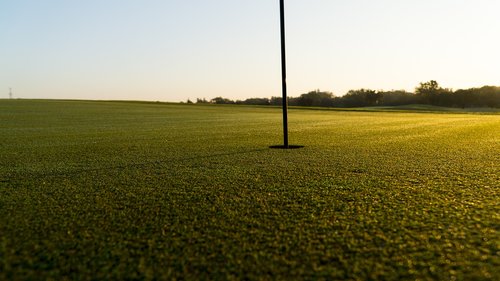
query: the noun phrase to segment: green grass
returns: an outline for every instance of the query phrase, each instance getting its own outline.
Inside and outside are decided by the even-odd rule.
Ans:
[[[431,105],[415,104],[410,105],[392,106],[383,106],[369,107],[359,108],[359,110],[364,110],[387,111],[405,111],[428,112],[432,112],[437,113],[437,112],[472,113],[488,113],[492,114],[496,113],[500,113],[500,108],[488,108],[484,107],[476,108],[455,108],[436,106]]]
[[[281,143],[281,113],[278,108],[184,105],[152,103],[72,101],[0,100],[0,279],[71,279],[317,279],[360,280],[373,279],[396,280],[492,280],[500,278],[500,193],[500,114],[486,114],[346,111],[326,110],[290,110],[290,141],[305,148],[293,150],[279,150],[267,148]]]

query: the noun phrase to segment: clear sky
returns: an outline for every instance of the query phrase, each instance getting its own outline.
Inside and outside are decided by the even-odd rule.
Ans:
[[[281,96],[280,75],[279,0],[0,0],[0,98],[7,98],[11,86],[15,98],[121,99],[171,101],[222,96],[234,99]],[[286,10],[288,82],[290,96],[296,96],[314,89],[330,91],[339,96],[351,89],[367,88],[377,90],[403,89],[413,91],[420,81],[437,80],[442,86],[456,89],[500,84],[500,0],[285,0]]]

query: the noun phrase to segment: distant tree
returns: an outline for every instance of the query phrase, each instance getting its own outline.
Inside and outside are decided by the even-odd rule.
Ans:
[[[270,105],[270,100],[267,98],[250,98],[240,103],[250,105]]]
[[[333,93],[329,92],[324,92],[319,90],[315,90],[301,95],[296,102],[299,104],[297,105],[306,106],[319,106],[328,107],[333,105],[332,99],[334,98]]]
[[[490,86],[484,86],[480,88],[461,89],[454,92],[452,100],[452,106],[465,108],[466,107],[485,107],[500,108],[500,87]]]
[[[360,89],[358,90],[350,90],[347,94],[342,97],[342,104],[346,107],[356,107],[371,106],[375,106],[379,104],[382,98],[382,94],[379,93],[373,90],[365,89]]]
[[[483,106],[495,108],[500,108],[500,87],[490,86],[485,86],[483,87],[478,89],[477,91],[479,103],[479,106]]]
[[[416,95],[413,93],[408,92],[404,90],[394,90],[390,91],[386,91],[380,92],[378,93],[381,94],[381,99],[379,103],[379,105],[390,106],[395,106],[413,104],[417,103]]]
[[[434,80],[432,80],[428,82],[421,82],[418,87],[415,88],[415,94],[417,95],[419,103],[430,104],[431,102],[431,96],[437,95],[437,93],[439,89],[439,84]]]
[[[205,103],[210,103],[204,98],[202,99],[198,98],[197,99],[196,103],[202,104]]]
[[[216,97],[211,100],[211,103],[220,104],[235,104],[235,102],[229,99],[221,97]]]
[[[288,104],[291,106],[303,106],[305,105],[301,104],[301,98],[299,97],[288,97]],[[280,100],[282,101],[282,97]]]
[[[365,94],[365,100],[368,106],[375,106],[379,104],[381,100],[382,96],[381,94],[373,90],[367,90]]]
[[[270,101],[270,105],[276,105],[274,106],[282,105],[282,97],[271,97]]]
[[[422,83],[415,89],[415,93],[408,92],[403,90],[377,91],[366,89],[351,90],[341,97],[336,97],[330,92],[316,90],[303,94],[298,97],[288,97],[288,104],[294,106],[342,107],[353,107],[376,106],[382,105],[391,106],[405,105],[419,103],[441,106],[454,107],[493,107],[500,108],[500,87],[490,86],[453,91],[450,89],[443,88],[434,80]],[[239,100],[235,101],[221,97],[217,97],[209,100],[197,98],[196,103],[233,104],[260,105],[265,105],[282,106],[282,97],[260,98],[249,98],[245,100]],[[187,103],[192,103],[188,98]]]
[[[193,104],[193,102],[189,99],[187,99],[187,104]]]
[[[478,95],[474,94],[475,90],[476,89],[462,89],[455,91],[453,94],[453,104],[452,106],[461,108],[472,107],[477,106],[478,102],[477,99]]]
[[[452,90],[443,88],[439,86],[438,82],[432,80],[427,82],[421,83],[415,90],[415,94],[417,95],[419,102],[426,104],[441,106],[451,106],[452,102]]]

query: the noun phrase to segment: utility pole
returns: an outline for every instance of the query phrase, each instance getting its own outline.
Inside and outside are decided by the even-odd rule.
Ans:
[[[284,4],[284,0],[280,0],[280,16],[281,50],[281,56],[282,78],[282,96],[283,118],[283,122],[284,142],[283,146],[286,150],[289,148],[288,139],[288,102],[287,95],[286,72],[286,64],[285,41],[285,19]]]

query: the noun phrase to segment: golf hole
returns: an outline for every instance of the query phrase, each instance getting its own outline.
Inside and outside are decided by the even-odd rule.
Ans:
[[[272,145],[274,146],[270,146],[269,148],[274,149],[297,149],[304,148],[304,146],[300,145],[288,145],[288,147],[287,147],[283,145]]]

